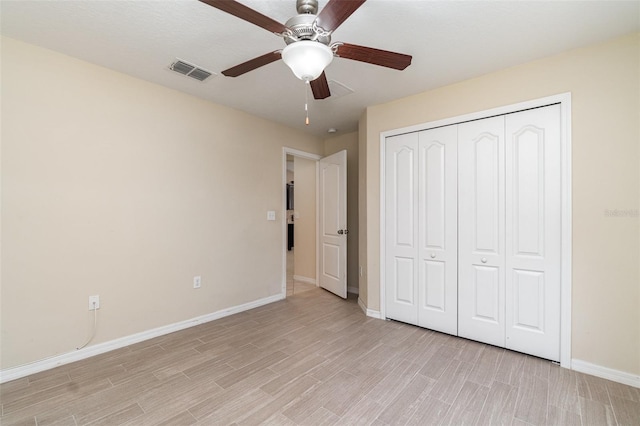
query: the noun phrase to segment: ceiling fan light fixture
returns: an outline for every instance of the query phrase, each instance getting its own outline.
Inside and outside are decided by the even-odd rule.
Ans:
[[[303,40],[287,45],[282,52],[282,59],[289,67],[293,72],[296,77],[304,81],[312,81],[318,78],[333,59],[333,52],[327,45],[314,41]]]

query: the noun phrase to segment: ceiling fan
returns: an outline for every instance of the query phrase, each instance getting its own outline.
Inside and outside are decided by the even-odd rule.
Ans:
[[[315,99],[324,99],[330,96],[330,91],[324,70],[335,56],[399,70],[403,70],[411,64],[412,56],[358,45],[339,42],[331,43],[331,34],[354,12],[367,0],[330,0],[318,15],[318,0],[296,0],[296,6],[298,14],[287,21],[284,25],[234,0],[198,0],[204,3],[265,29],[283,38],[287,46],[283,49],[265,54],[223,71],[223,76],[236,77],[280,59],[284,61],[298,78],[309,83]]]

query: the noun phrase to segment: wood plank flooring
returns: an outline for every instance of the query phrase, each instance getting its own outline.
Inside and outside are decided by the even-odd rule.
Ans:
[[[531,425],[640,425],[640,389],[570,371],[543,360],[400,323],[366,318],[352,297],[346,302],[316,287],[275,303],[1,385],[2,425],[214,425],[223,424],[254,425],[368,425],[403,424],[426,425],[498,424]]]

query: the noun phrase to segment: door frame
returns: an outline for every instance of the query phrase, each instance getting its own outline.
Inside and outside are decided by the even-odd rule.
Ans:
[[[282,271],[281,295],[284,300],[286,296],[287,270],[287,236],[286,203],[287,166],[287,156],[289,155],[314,161],[316,170],[316,183],[315,187],[316,209],[316,224],[315,222],[316,243],[317,243],[319,227],[318,220],[319,208],[318,204],[319,200],[318,179],[319,171],[319,161],[323,156],[311,153],[284,146],[282,149],[282,181],[281,185],[282,197],[283,202],[280,207],[284,209],[281,220],[282,254],[281,266]],[[319,270],[319,254],[316,247],[315,274],[316,287],[318,286]]]
[[[486,110],[387,131],[380,133],[380,275],[380,318],[386,319],[385,278],[386,241],[385,234],[385,171],[386,167],[385,156],[386,138],[406,133],[415,132],[482,119],[555,104],[560,104],[561,112],[560,124],[561,128],[561,180],[561,272],[560,365],[565,368],[571,368],[571,346],[572,272],[571,268],[572,250],[572,243],[571,144],[571,91],[551,96],[494,108]]]

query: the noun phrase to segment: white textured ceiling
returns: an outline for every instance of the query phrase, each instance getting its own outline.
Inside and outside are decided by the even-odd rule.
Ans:
[[[640,1],[473,1],[369,0],[334,32],[332,41],[341,41],[413,55],[413,63],[403,72],[338,58],[326,70],[327,77],[355,91],[345,96],[310,102],[311,125],[304,126],[304,83],[296,79],[283,62],[278,61],[236,78],[224,77],[219,72],[254,57],[285,47],[282,39],[262,29],[195,0],[161,1],[2,1],[0,5],[1,29],[3,35],[47,48],[146,80],[263,117],[320,136],[327,136],[327,128],[337,128],[339,133],[356,130],[358,118],[366,107],[456,82],[536,59],[640,30]],[[241,2],[282,23],[295,14],[295,0],[242,0]],[[169,71],[168,67],[177,57],[219,74],[202,83]],[[320,0],[320,9],[328,2]]]

